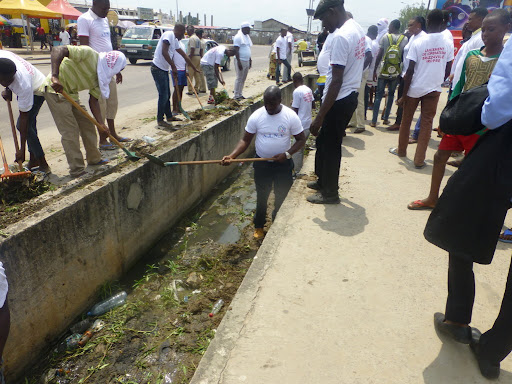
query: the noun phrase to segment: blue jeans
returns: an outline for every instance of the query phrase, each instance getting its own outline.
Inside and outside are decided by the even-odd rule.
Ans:
[[[287,68],[287,75],[288,75],[287,79],[291,79],[291,66],[287,60],[281,60],[283,65]],[[279,81],[281,73],[281,66],[278,62],[277,64],[276,71],[276,83],[279,83]],[[284,75],[283,78],[286,78]]]
[[[398,78],[392,79],[379,78],[375,97],[373,115],[372,123],[376,124],[378,117],[380,109],[380,105],[385,91],[386,86],[388,86],[388,100],[386,109],[384,115],[384,120],[389,120],[389,116],[393,105],[394,97],[395,92],[398,84]]]
[[[420,131],[421,119],[421,114],[416,124],[415,129],[412,135],[412,138],[416,140],[418,140],[419,135]]]
[[[151,72],[155,82],[157,90],[159,95],[158,100],[157,121],[164,121],[164,114],[168,119],[172,118],[170,99],[171,95],[169,79],[169,73],[166,71],[164,71],[152,64],[151,68]]]
[[[38,96],[34,95],[34,100],[32,109],[28,112],[29,114],[27,141],[28,149],[31,155],[36,159],[42,159],[45,155],[38,136],[37,127],[37,117],[40,110],[45,100],[43,96]],[[20,120],[18,119],[16,126],[19,132],[20,128],[19,125]]]

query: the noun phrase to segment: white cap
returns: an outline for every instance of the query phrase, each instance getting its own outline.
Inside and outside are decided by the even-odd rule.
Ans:
[[[250,28],[251,26],[252,25],[248,22],[244,22],[241,24],[241,28]]]

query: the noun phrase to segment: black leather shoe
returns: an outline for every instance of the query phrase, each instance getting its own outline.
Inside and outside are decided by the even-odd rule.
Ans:
[[[312,181],[314,182],[309,182],[307,185],[307,187],[313,190],[319,191],[320,189],[321,191],[321,188],[317,181]]]
[[[340,199],[338,196],[330,198],[326,197],[325,197],[320,193],[318,193],[307,197],[307,201],[313,204],[338,204],[340,203]]]
[[[445,323],[445,315],[441,313],[435,313],[434,318],[434,323],[436,330],[442,334],[446,335],[450,337],[454,340],[460,343],[465,344],[470,344],[471,340],[471,328],[450,324]]]
[[[470,347],[478,363],[480,371],[483,376],[488,379],[498,379],[500,375],[500,363],[493,363],[486,359],[482,357],[480,349],[480,342],[481,332],[477,329],[473,327],[472,336],[472,341],[471,339]]]

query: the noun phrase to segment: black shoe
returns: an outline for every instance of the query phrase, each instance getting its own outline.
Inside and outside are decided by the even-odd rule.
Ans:
[[[500,363],[493,363],[488,360],[484,359],[481,354],[480,347],[480,342],[481,332],[477,329],[473,327],[472,334],[472,341],[471,339],[470,347],[478,363],[480,371],[483,376],[488,379],[498,379],[500,375]]]
[[[434,324],[436,329],[442,334],[446,335],[450,337],[456,341],[463,344],[470,344],[471,340],[471,328],[450,324],[445,323],[445,315],[441,313],[435,313],[434,318]]]
[[[321,188],[317,181],[312,181],[314,182],[309,182],[307,185],[307,187],[313,190],[320,191],[321,189]]]
[[[325,197],[320,193],[318,193],[307,197],[307,201],[313,204],[339,204],[340,200],[339,196],[331,197]]]

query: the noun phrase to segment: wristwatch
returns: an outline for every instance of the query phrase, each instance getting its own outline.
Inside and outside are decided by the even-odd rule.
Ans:
[[[291,159],[292,157],[292,156],[289,152],[285,152],[286,157],[287,159]]]

